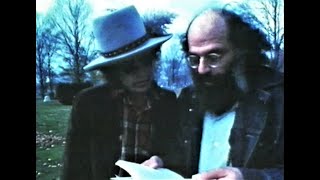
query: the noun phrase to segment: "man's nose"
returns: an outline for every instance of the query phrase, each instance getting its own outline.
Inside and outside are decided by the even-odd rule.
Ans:
[[[209,72],[210,71],[210,67],[206,64],[202,56],[199,61],[198,72],[200,74],[205,74]]]

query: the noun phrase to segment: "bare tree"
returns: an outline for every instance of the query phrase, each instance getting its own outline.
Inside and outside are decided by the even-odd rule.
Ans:
[[[61,48],[60,55],[67,64],[68,67],[63,67],[64,72],[63,74],[71,76],[72,80],[76,83],[82,83],[85,79],[85,73],[83,68],[94,56],[91,50],[93,43],[93,35],[89,28],[87,21],[91,11],[89,4],[84,0],[57,0],[52,10],[51,15],[52,21],[58,29],[58,33],[57,38],[60,44]]]
[[[280,69],[283,65],[283,60],[280,58],[283,58],[284,31],[283,16],[284,18],[284,7],[283,0],[248,0],[247,3],[242,3],[239,7],[247,12],[251,12],[248,14],[267,35],[269,40],[272,45],[271,60],[271,66]]]
[[[52,65],[52,58],[56,52],[57,50],[57,41],[55,40],[54,35],[52,31],[54,27],[46,18],[39,14],[37,14],[36,17],[36,78],[38,79],[40,87],[40,94],[43,99],[48,88],[52,93],[53,87],[52,83],[55,73],[53,72]],[[46,83],[47,79],[49,79],[49,84]]]

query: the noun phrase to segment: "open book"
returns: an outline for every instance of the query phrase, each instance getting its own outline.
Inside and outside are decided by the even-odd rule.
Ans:
[[[153,168],[142,165],[137,163],[125,161],[123,160],[119,160],[114,164],[116,165],[128,172],[131,176],[132,177],[115,177],[110,179],[113,180],[186,180],[186,179],[177,173],[171,170],[164,168],[153,169]]]

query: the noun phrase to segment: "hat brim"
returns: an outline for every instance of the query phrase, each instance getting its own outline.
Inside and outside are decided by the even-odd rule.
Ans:
[[[99,69],[103,67],[109,66],[116,63],[121,61],[127,59],[127,58],[146,51],[148,50],[159,46],[166,41],[172,37],[171,33],[170,35],[168,35],[160,37],[151,38],[141,45],[133,50],[114,57],[106,58],[102,56],[101,56],[96,59],[92,61],[83,68],[85,71],[89,71]]]

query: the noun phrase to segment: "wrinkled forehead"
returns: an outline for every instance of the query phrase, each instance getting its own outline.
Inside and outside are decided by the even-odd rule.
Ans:
[[[203,37],[221,37],[225,38],[227,34],[227,25],[223,17],[217,12],[212,11],[208,10],[197,17],[194,20],[191,25],[188,32],[188,38],[191,36],[196,36],[200,35]]]

